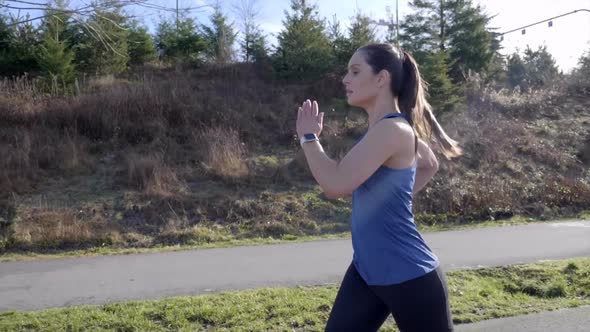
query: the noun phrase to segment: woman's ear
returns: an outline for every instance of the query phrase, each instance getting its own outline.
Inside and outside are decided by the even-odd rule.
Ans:
[[[390,74],[387,70],[383,69],[378,74],[377,81],[378,87],[388,86],[390,81]]]

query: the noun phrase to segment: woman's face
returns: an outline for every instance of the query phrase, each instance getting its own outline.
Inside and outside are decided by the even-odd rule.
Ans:
[[[375,99],[379,91],[378,84],[378,75],[373,74],[372,68],[370,66],[366,61],[361,51],[356,51],[349,61],[347,74],[345,76],[342,81],[345,86],[347,99],[349,105],[364,108],[373,100]]]

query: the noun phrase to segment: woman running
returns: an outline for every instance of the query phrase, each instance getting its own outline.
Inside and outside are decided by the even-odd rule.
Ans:
[[[332,160],[325,153],[318,139],[323,126],[324,112],[320,113],[317,102],[306,100],[298,111],[297,130],[310,170],[328,198],[338,198],[352,194],[352,208],[351,229],[354,254],[353,259],[344,277],[326,326],[326,331],[377,331],[391,312],[401,332],[413,331],[428,332],[453,331],[446,281],[438,259],[422,238],[415,225],[412,205],[413,195],[425,186],[438,170],[438,161],[425,141],[434,143],[447,158],[459,156],[462,152],[457,143],[447,135],[434,116],[425,98],[425,91],[416,62],[406,51],[389,44],[369,44],[358,49],[350,59],[344,82],[348,104],[364,109],[368,116],[368,130],[341,161]]]

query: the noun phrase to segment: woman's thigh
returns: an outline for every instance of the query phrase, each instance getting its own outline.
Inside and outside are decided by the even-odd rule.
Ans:
[[[372,291],[359,274],[352,263],[348,269],[345,275],[337,295],[326,327],[326,331],[377,331],[386,319],[390,312],[386,304]]]
[[[387,286],[371,286],[371,288],[386,304],[390,310],[401,332],[419,332],[423,331],[436,332],[444,332],[453,331],[453,326],[450,308],[448,298],[446,279],[441,269],[438,268],[426,275],[400,284]]]

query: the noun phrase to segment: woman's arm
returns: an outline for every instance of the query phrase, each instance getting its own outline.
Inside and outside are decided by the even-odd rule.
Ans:
[[[415,194],[419,192],[432,178],[438,170],[438,162],[436,157],[433,152],[427,144],[423,140],[418,140],[418,150],[416,175],[414,187],[413,192]]]
[[[388,158],[397,154],[414,139],[412,130],[408,125],[394,119],[388,119],[379,122],[352,148],[340,162],[336,162],[327,156],[319,142],[304,143],[303,149],[311,172],[327,197],[332,198],[340,198],[350,194],[373,174]]]
[[[341,161],[337,162],[329,158],[325,153],[320,143],[316,142],[303,143],[303,148],[310,170],[327,197],[332,198],[337,198],[349,195],[372,175],[388,158],[396,155],[414,141],[413,131],[411,127],[401,119],[385,119],[375,124],[366,134],[346,155]],[[307,100],[298,113],[297,132],[300,137],[307,133],[316,133],[319,137],[323,124],[323,114],[318,113],[318,103]]]

